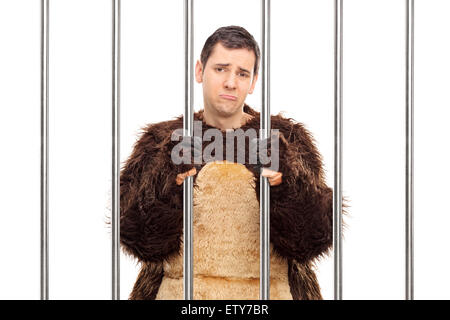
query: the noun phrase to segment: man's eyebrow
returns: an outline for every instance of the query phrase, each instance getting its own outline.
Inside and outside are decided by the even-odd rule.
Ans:
[[[222,67],[226,67],[230,66],[229,62],[228,64],[222,64],[218,63],[213,66],[219,67],[217,66]],[[242,71],[247,73],[250,74],[250,71],[241,67],[239,69]]]

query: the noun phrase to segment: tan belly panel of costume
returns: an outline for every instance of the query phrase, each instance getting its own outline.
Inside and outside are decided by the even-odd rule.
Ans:
[[[259,257],[260,241],[259,224],[260,208],[255,192],[255,180],[253,174],[242,164],[224,161],[207,163],[198,174],[194,188],[194,236],[194,299],[259,299],[259,270],[260,266]],[[174,256],[164,263],[164,276],[156,299],[183,299],[183,254],[181,249],[180,255]],[[270,274],[271,278],[270,293],[270,299],[292,299],[288,282],[288,268],[286,259],[276,255],[273,251],[271,244]]]

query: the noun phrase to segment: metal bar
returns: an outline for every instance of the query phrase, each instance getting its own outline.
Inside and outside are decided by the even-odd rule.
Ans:
[[[270,247],[269,243],[270,239],[270,186],[267,178],[261,175],[260,178],[260,300],[270,300]],[[262,69],[262,99],[261,124],[260,135],[263,140],[270,137],[271,122],[270,113],[270,0],[262,0],[261,4],[262,8]]]
[[[120,0],[113,0],[112,28],[113,32],[112,39],[112,300],[120,300],[120,112],[120,24]]]
[[[185,72],[184,76],[185,82],[185,106],[183,122],[185,136],[193,137],[193,60],[193,45],[194,41],[193,32],[193,0],[185,0],[184,5],[184,30],[185,52]],[[184,288],[184,300],[193,300],[193,177],[191,176],[184,180],[183,187],[184,196],[183,207],[183,218],[184,236],[183,240],[184,246],[183,250],[184,254],[183,272]]]
[[[406,245],[406,268],[405,272],[406,276],[405,282],[406,300],[414,300],[414,263],[413,230],[414,226],[413,222],[414,204],[414,187],[413,183],[414,173],[414,120],[413,116],[414,108],[414,0],[406,0],[406,89],[406,164],[405,168],[406,180],[405,190],[406,194],[406,215],[405,228],[406,237],[405,241]]]
[[[335,141],[334,152],[334,183],[333,206],[333,239],[334,261],[334,300],[342,300],[342,141],[342,76],[343,26],[342,20],[343,12],[343,0],[335,0],[335,49],[334,53],[335,57],[334,64],[334,82],[335,110],[334,117],[335,121],[334,132]]]
[[[41,0],[41,166],[40,189],[40,258],[41,262],[40,269],[40,300],[49,300],[49,267],[48,228],[49,224],[48,219],[48,195],[49,187],[48,183],[49,153],[49,132],[48,128],[49,124],[49,78],[48,80],[49,70],[48,66],[49,62],[49,0]]]

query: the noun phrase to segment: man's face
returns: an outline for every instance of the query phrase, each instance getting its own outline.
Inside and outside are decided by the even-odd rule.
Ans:
[[[215,45],[212,53],[207,61],[206,66],[202,66],[201,62],[197,60],[196,69],[196,81],[203,84],[204,107],[214,111],[215,113],[225,117],[234,115],[240,111],[245,101],[247,95],[253,92],[257,78],[253,73],[254,66],[256,57],[253,51],[246,49],[226,49],[220,42]]]

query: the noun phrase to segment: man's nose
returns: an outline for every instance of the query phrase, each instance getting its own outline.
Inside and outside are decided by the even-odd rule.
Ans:
[[[230,74],[226,80],[225,83],[225,87],[228,89],[235,89],[236,87],[236,76],[234,74]]]

